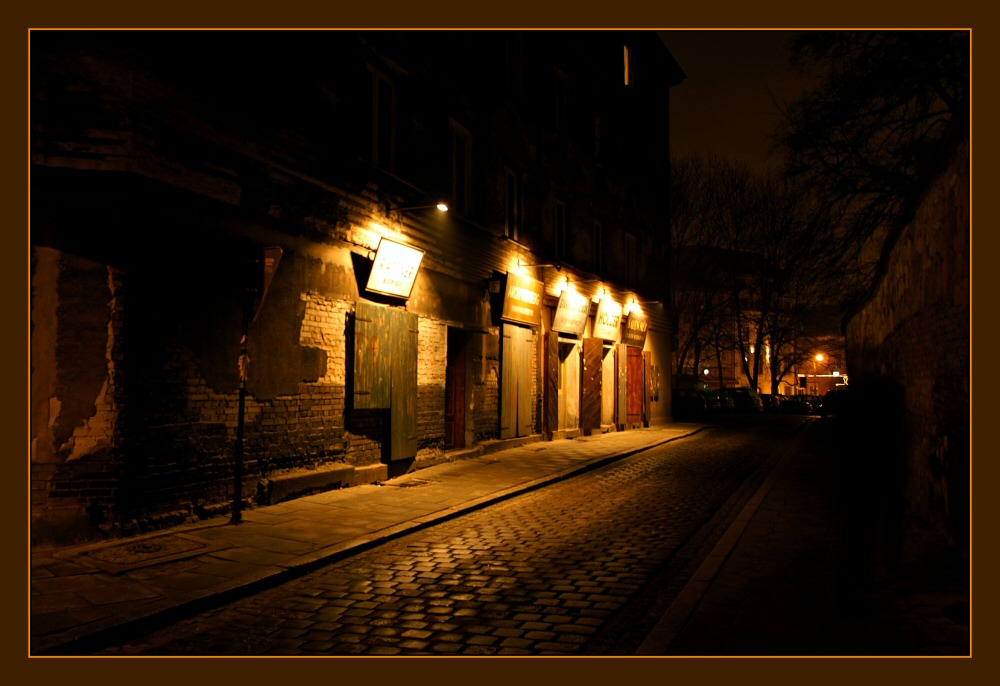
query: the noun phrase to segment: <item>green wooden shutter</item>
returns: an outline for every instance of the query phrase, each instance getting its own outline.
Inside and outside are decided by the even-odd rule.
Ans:
[[[418,339],[419,325],[417,315],[399,310],[390,310],[391,323],[387,330],[390,336],[388,343],[391,351],[391,381],[390,460],[396,460],[415,457],[418,443],[417,434],[417,402],[418,398],[417,375]]]
[[[391,407],[391,365],[390,352],[385,345],[385,335],[389,325],[387,308],[360,302],[356,306],[354,325],[354,356],[353,381],[354,407],[358,409],[385,409]]]

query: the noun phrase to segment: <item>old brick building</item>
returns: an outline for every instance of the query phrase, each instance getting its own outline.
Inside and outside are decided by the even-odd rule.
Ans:
[[[31,501],[33,542],[127,534],[229,510],[235,493],[237,443],[242,447],[242,495],[268,502],[316,489],[383,480],[420,464],[510,441],[545,440],[669,421],[670,339],[667,314],[668,92],[684,75],[654,32],[36,31],[31,34]],[[264,296],[247,290],[260,287],[264,248],[275,248]],[[240,412],[241,338],[247,324],[245,407]]]

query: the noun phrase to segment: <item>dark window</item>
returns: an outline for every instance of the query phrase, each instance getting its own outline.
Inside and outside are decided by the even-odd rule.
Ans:
[[[593,263],[592,267],[595,274],[602,276],[604,270],[603,241],[604,243],[603,228],[601,222],[595,221],[593,227]]]
[[[555,87],[554,91],[555,101],[555,128],[557,132],[567,133],[569,125],[569,109],[570,105],[569,80],[565,75],[557,71],[555,79]]]
[[[372,75],[372,136],[371,159],[375,165],[390,172],[394,171],[395,155],[395,117],[396,109],[394,84],[383,75],[373,70]]]
[[[518,175],[514,172],[508,169],[505,173],[505,219],[504,228],[505,236],[515,240],[519,239],[521,219],[521,204],[520,181]]]
[[[515,99],[523,93],[523,36],[519,31],[507,34],[506,49],[506,83],[508,95]]]
[[[567,234],[568,228],[567,209],[565,203],[561,201],[556,201],[555,208],[555,247],[556,257],[559,261],[565,259],[567,251]]]
[[[626,281],[628,288],[634,288],[637,280],[638,259],[637,250],[637,244],[635,235],[631,233],[626,233]]]
[[[601,137],[602,133],[601,128],[601,118],[599,113],[595,112],[594,115],[594,156],[595,160],[600,160],[601,156]]]
[[[471,213],[472,157],[472,143],[471,136],[463,127],[452,121],[452,208],[460,214],[467,214]]]

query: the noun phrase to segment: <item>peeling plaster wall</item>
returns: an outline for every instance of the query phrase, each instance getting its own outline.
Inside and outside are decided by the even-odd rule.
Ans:
[[[30,428],[32,481],[31,500],[33,535],[45,536],[58,529],[72,538],[87,538],[99,515],[93,514],[110,506],[117,496],[118,462],[115,448],[119,440],[122,290],[122,275],[111,267],[42,247],[32,249],[31,408]]]

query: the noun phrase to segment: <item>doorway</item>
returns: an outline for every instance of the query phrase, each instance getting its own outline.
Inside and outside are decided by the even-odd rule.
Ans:
[[[463,449],[466,445],[465,433],[466,385],[466,354],[468,335],[460,329],[449,327],[447,337],[447,353],[445,383],[445,407],[444,411],[445,427],[445,449]]]

